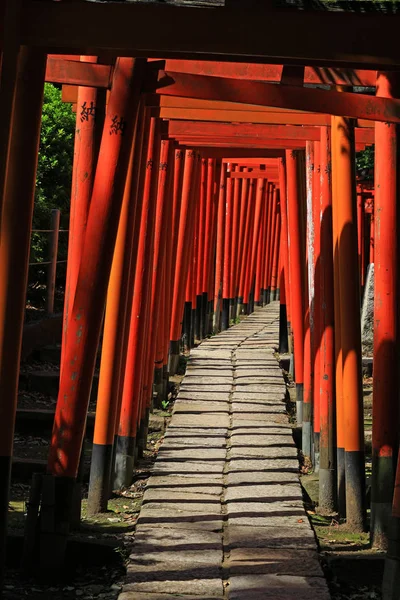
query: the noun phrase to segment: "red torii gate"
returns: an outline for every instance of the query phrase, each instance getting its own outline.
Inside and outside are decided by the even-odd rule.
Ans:
[[[323,112],[335,114],[347,114],[347,115],[367,118],[373,120],[389,121],[394,123],[398,123],[399,105],[397,100],[390,100],[391,90],[385,88],[386,98],[379,100],[367,96],[345,93],[327,92],[319,90],[315,90],[305,89],[299,86],[291,86],[281,85],[279,90],[275,89],[277,86],[272,87],[268,84],[260,84],[251,82],[249,86],[243,86],[235,82],[226,88],[231,92],[227,96],[234,99],[234,101],[246,99],[246,103],[254,103],[254,96],[259,92],[265,91],[262,101],[272,102],[281,107],[281,106],[301,108],[302,105],[317,111],[316,104],[322,101],[326,103]],[[390,205],[391,212],[387,211],[387,196],[382,196],[385,200],[382,206],[384,216],[389,212],[390,218],[386,217],[384,218],[388,219],[383,222],[386,228],[383,234],[381,230],[381,235],[390,234],[390,242],[386,239],[389,248],[384,244],[381,246],[387,254],[384,260],[392,261],[393,273],[395,273],[395,253],[396,243],[393,232],[393,225],[396,221],[393,217],[393,212],[395,204],[393,201]],[[183,90],[183,94],[194,94],[192,82],[196,81],[200,82],[200,79],[195,80],[191,77],[190,81],[181,74],[176,74],[174,71],[173,76],[174,83],[168,88],[163,88],[162,92],[164,95],[169,93],[181,95]],[[67,15],[67,21],[73,13],[74,8],[67,8],[68,13],[64,13],[64,7],[61,8],[61,12],[50,3],[45,6],[45,3],[37,1],[34,14],[32,11],[32,5],[27,3],[28,10],[26,11],[26,15],[37,18],[37,15],[46,8],[50,9],[49,11],[53,16],[56,15],[55,28],[60,23],[59,18],[60,14]],[[36,58],[35,53],[30,54],[27,51],[26,58],[26,63],[22,66],[26,68],[28,62],[31,70],[32,81],[37,83],[44,77],[43,72],[43,61]],[[350,201],[352,192],[349,185],[350,177],[347,177],[346,181],[342,180],[336,181],[334,184],[344,191],[347,203],[347,208],[350,212],[346,216],[350,216],[350,220],[354,218],[354,214],[351,212],[352,208]],[[18,199],[18,191],[14,191],[14,196],[11,195],[3,210],[3,217],[6,216],[5,226],[12,224],[12,207],[9,201]],[[221,98],[221,89],[218,85],[218,81],[208,82],[207,85],[208,88],[206,92],[202,91],[197,93],[206,94],[208,100],[214,93],[216,98]],[[385,166],[382,162],[380,176],[382,176],[382,194],[384,194],[385,187],[388,183],[392,184],[392,178],[391,173],[384,172]],[[393,166],[393,147],[385,146],[385,150],[382,153],[382,159],[386,160],[386,164]],[[35,119],[37,120],[38,112],[37,107],[40,103],[40,95],[38,90],[37,98],[38,102],[35,111],[32,107],[32,112],[26,116],[27,119],[32,118],[30,122],[31,126]],[[387,135],[384,134],[386,130],[382,129],[379,133],[385,145],[389,136],[395,136],[394,129],[392,125],[388,130]],[[27,91],[31,92],[33,88],[28,90],[23,88],[23,82],[18,80],[19,86],[18,91],[20,95],[18,97],[21,104],[16,106],[23,106],[23,100],[22,91],[27,94]],[[233,159],[235,154],[238,155],[239,151],[233,148],[228,150],[229,146],[225,146],[219,153],[221,157],[223,152],[226,158],[230,151]],[[21,39],[32,39],[32,25],[27,26],[25,23],[23,35],[28,37]],[[46,15],[46,21],[35,35],[40,36],[45,31],[49,32],[48,26],[48,22],[49,15]],[[383,283],[388,288],[391,295],[392,305],[396,295],[391,284]],[[275,156],[283,156],[283,152],[280,153],[272,150],[267,150],[264,155]],[[7,175],[6,188],[8,191],[12,177],[15,172],[11,169],[9,175]],[[23,264],[26,257],[23,252],[16,247],[18,257],[20,257],[20,263]],[[22,122],[21,112],[16,111],[15,121],[21,126]],[[344,282],[350,278],[346,277],[346,273],[340,264],[341,269],[340,273]],[[15,154],[10,153],[10,158],[11,164],[17,165]],[[29,150],[31,152],[32,164],[34,163],[33,158],[35,147],[34,143]],[[255,156],[256,150],[248,148],[248,155]],[[395,324],[391,323],[388,330],[392,333],[395,328]],[[213,148],[214,156],[218,156],[219,148]],[[392,186],[390,190],[392,201],[395,194]],[[87,14],[91,14],[92,8],[84,8]],[[83,75],[78,73],[75,77],[78,78],[72,81],[75,82]],[[349,128],[347,122],[345,125],[349,130],[349,134],[351,138],[351,124]],[[390,318],[393,318],[394,311],[390,309],[389,314]],[[8,264],[6,259],[3,255],[4,263],[0,262],[3,266]],[[388,385],[387,371],[383,371],[386,378],[386,385]],[[118,14],[126,14],[123,10],[117,9]],[[35,130],[36,135],[32,137],[36,144],[37,138],[37,131]],[[345,213],[339,212],[339,222]],[[16,186],[14,190],[18,190],[16,181],[11,182]],[[161,108],[159,113],[162,117],[164,108]],[[338,169],[337,172],[344,173],[345,169]],[[101,75],[105,80],[106,74],[106,70]],[[203,150],[209,157],[210,150]],[[354,151],[354,145],[350,150],[349,155]],[[197,139],[197,143],[192,145],[199,148],[198,140]],[[378,413],[378,420],[382,417],[382,413]],[[60,39],[65,40],[65,36],[60,35]],[[341,307],[345,309],[345,306],[341,300]],[[21,293],[17,290],[15,298]],[[16,153],[18,149],[14,148],[11,150]],[[292,167],[291,160],[288,160],[288,164]],[[147,7],[142,14],[151,14],[146,12]],[[32,177],[28,183],[32,186]],[[377,284],[382,284],[382,281],[377,280]],[[233,12],[232,14],[237,17],[238,13]],[[265,153],[258,151],[259,156]],[[29,224],[26,222],[26,228],[29,229]],[[164,13],[167,15],[172,14],[167,11]],[[348,170],[348,162],[344,165]],[[336,156],[335,158],[336,162],[340,157]],[[96,74],[100,77],[99,69]],[[61,34],[57,28],[57,35]],[[203,83],[206,83],[206,79],[202,79]],[[241,156],[247,154],[242,151]],[[351,450],[358,452],[358,448]],[[11,157],[15,158],[13,164]],[[383,457],[388,459],[388,454]],[[111,72],[109,69],[108,75],[109,77]],[[295,94],[298,94],[298,98],[295,98]],[[28,148],[24,151],[28,154]],[[378,343],[382,343],[381,337]],[[98,11],[97,7],[92,10]],[[21,128],[21,139],[23,130]],[[11,362],[13,354],[11,351]],[[336,141],[333,146],[336,148]],[[15,239],[14,244],[18,245]],[[35,18],[31,20],[35,23]],[[295,158],[290,155],[290,159]],[[343,253],[342,248],[339,252]],[[335,198],[335,189],[334,191],[334,200]],[[25,234],[23,230],[21,235]],[[384,428],[382,423],[382,432]],[[339,236],[340,234],[340,226],[339,228]],[[24,247],[23,243],[20,247]],[[241,17],[244,14],[240,13]],[[21,159],[19,154],[18,159]],[[347,310],[344,310],[345,315]],[[348,345],[347,350],[350,350]],[[351,352],[354,349],[350,348]],[[226,86],[225,77],[224,82]],[[11,294],[13,292],[6,292]],[[289,158],[287,154],[286,158]],[[354,267],[352,272],[354,273]]]

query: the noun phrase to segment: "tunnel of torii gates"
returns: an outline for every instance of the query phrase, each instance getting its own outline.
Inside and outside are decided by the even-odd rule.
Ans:
[[[41,567],[55,572],[63,561],[73,504],[93,375],[100,339],[102,348],[88,505],[90,514],[105,510],[110,491],[130,484],[136,458],[144,451],[150,409],[166,394],[168,375],[176,372],[180,353],[211,333],[226,329],[240,315],[276,299],[280,301],[280,353],[293,353],[297,422],[302,428],[302,451],[319,471],[321,511],[338,512],[355,532],[365,530],[366,512],[360,319],[360,297],[369,261],[375,264],[372,499],[371,506],[372,544],[388,550],[390,565],[400,561],[400,465],[397,461],[399,429],[397,302],[397,126],[400,122],[399,73],[380,70],[360,59],[330,69],[328,56],[322,67],[133,57],[120,57],[101,61],[102,46],[93,44],[99,56],[46,54],[32,36],[26,46],[15,46],[12,29],[5,29],[0,87],[0,184],[1,188],[0,301],[0,469],[2,566],[4,561],[8,498],[31,226],[44,80],[62,84],[64,100],[75,105],[76,125],[60,383],[46,476],[34,479],[28,513],[25,558],[40,557]],[[355,151],[375,143],[375,186],[355,180]]]

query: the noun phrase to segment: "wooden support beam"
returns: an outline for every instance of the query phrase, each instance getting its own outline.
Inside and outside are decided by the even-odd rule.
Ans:
[[[256,178],[260,179],[263,178],[271,181],[271,179],[276,178],[277,180],[278,174],[278,167],[272,171],[271,169],[265,170],[256,169],[251,171],[238,171],[232,172],[228,175],[234,179],[252,179]]]
[[[166,95],[170,95],[215,100],[222,100],[250,104],[254,104],[299,110],[306,110],[319,113],[358,118],[377,121],[400,123],[400,100],[389,98],[373,97],[368,95],[308,88],[298,86],[251,82],[232,79],[183,74],[175,72],[160,71],[156,90]]]
[[[229,159],[231,163],[233,158],[237,164],[237,159],[247,159],[258,158],[262,163],[262,159],[268,158],[272,158],[274,159],[283,157],[286,151],[282,150],[249,148],[232,148],[224,146],[225,147],[217,147],[197,148],[202,157],[211,158],[216,158]]]
[[[56,58],[48,58],[46,68],[46,82],[65,84],[76,86],[84,86],[98,88],[105,88],[109,89],[111,86],[113,67],[108,65],[94,64],[86,62],[80,62],[76,60],[67,60]],[[75,99],[69,101],[76,101],[77,95],[77,87],[74,91]]]
[[[161,59],[154,59],[167,71],[175,71],[183,73],[211,76],[224,77],[247,80],[280,83],[282,78],[283,65],[246,63],[229,63],[218,61],[167,59],[161,63]],[[376,87],[376,71],[352,69],[340,69],[313,67],[305,67],[304,84],[315,84]]]
[[[246,5],[212,8],[192,8],[151,3],[48,2],[44,0],[24,0],[21,28],[21,44],[44,47],[49,51],[83,54],[99,54],[99,49],[106,49],[120,56],[157,56],[210,59],[252,62],[272,62],[332,67],[361,67],[369,69],[385,68],[400,65],[400,46],[393,44],[400,27],[400,15],[396,13],[388,15],[375,12],[344,12],[302,11],[282,8],[260,3],[248,9]],[[273,23],[266,36],[265,23]]]
[[[248,112],[244,110],[216,111],[211,109],[162,108],[154,110],[153,114],[164,119],[169,119],[223,122],[229,121],[243,123],[279,124],[312,126],[330,126],[330,115],[301,112],[266,112],[260,111]],[[364,128],[373,128],[373,122],[362,119],[358,119],[357,126]]]
[[[264,124],[252,124],[232,122],[230,123],[222,122],[218,123],[210,122],[189,121],[179,120],[170,120],[168,127],[168,133],[171,137],[182,138],[185,136],[190,137],[200,137],[213,139],[213,137],[236,138],[246,138],[257,141],[281,141],[285,140],[296,141],[319,141],[320,137],[320,128],[311,126],[270,125]],[[373,128],[356,129],[356,141],[360,143],[369,144],[374,144],[374,132]]]
[[[260,140],[270,139],[289,140],[319,140],[320,136],[320,129],[315,127],[305,127],[253,124],[231,123],[195,122],[191,122],[175,120],[171,120],[168,125],[168,134],[173,137],[186,136],[217,137],[219,136],[236,138],[236,137]],[[371,138],[373,142],[373,134]]]
[[[288,149],[305,148],[306,143],[305,141],[291,140],[276,140],[272,139],[262,140],[256,140],[249,138],[234,138],[224,137],[206,138],[202,138],[198,136],[184,136],[175,138],[178,142],[184,145],[195,145],[201,147],[207,146],[214,147],[227,146],[225,147],[248,148],[258,148],[281,149]]]

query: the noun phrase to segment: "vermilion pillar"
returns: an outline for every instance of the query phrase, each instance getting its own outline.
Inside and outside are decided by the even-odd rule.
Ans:
[[[298,152],[286,150],[287,188],[288,228],[291,301],[291,316],[294,339],[294,350],[296,393],[297,422],[300,427],[303,421],[303,384],[304,362],[304,283],[303,279],[304,255],[302,240],[301,205],[299,171],[299,159]]]
[[[333,138],[333,152],[335,152],[334,173],[335,182],[333,200],[337,213],[337,225],[340,283],[340,317],[343,370],[342,375],[344,414],[345,466],[346,474],[346,504],[347,522],[356,530],[363,531],[365,524],[365,468],[364,445],[363,408],[361,364],[360,292],[359,287],[357,242],[357,211],[356,202],[354,126],[350,120],[339,117],[332,117],[332,127],[335,131]]]
[[[228,173],[226,183],[226,194],[225,199],[226,203],[225,222],[224,247],[223,278],[223,289],[222,316],[221,329],[224,330],[228,329],[229,325],[230,303],[230,267],[232,259],[231,251],[232,245],[232,234],[233,212],[233,182],[229,175],[231,171],[231,165],[228,164]]]
[[[238,243],[240,224],[241,205],[240,207],[241,199],[240,189],[241,179],[234,179],[233,185],[232,208],[232,235],[231,252],[230,275],[230,319],[234,318],[235,314],[234,305],[235,307],[235,299],[237,296],[237,285],[236,276],[238,257]],[[236,166],[235,171],[240,170]]]
[[[35,184],[46,61],[46,55],[39,51],[21,47],[19,54],[16,78],[14,112],[12,122],[12,135],[10,143],[5,181],[1,223],[0,266],[1,280],[8,283],[0,287],[0,426],[1,430],[0,443],[0,585],[2,581],[6,555],[5,551],[8,508],[8,500],[12,458],[21,346],[24,317]],[[23,177],[21,173],[21,165],[23,165]]]
[[[287,212],[286,172],[286,168],[284,159],[279,159],[278,164],[280,199],[281,223],[281,256],[283,267],[284,286],[285,290],[284,296],[281,295],[280,306],[280,352],[289,352],[289,346],[290,310],[289,306],[290,298],[289,273],[288,233]]]
[[[143,194],[134,285],[134,291],[131,316],[129,327],[129,337],[123,387],[121,408],[116,446],[114,485],[116,489],[130,484],[134,466],[137,433],[141,414],[141,396],[146,360],[145,336],[148,334],[146,326],[146,311],[151,302],[151,278],[153,262],[154,227],[158,176],[159,148],[159,131],[157,119],[151,118],[148,136],[149,141],[146,160],[143,189],[138,192]]]
[[[132,301],[133,279],[131,272],[135,262],[132,256],[134,248],[132,233],[137,216],[137,189],[136,182],[139,170],[141,147],[141,135],[137,128],[131,153],[122,206],[107,295],[100,370],[92,453],[88,499],[88,515],[106,511],[110,489],[113,454],[114,435],[119,409],[120,389],[123,383],[123,373],[126,357],[126,344],[120,342],[125,339],[125,327],[129,328],[130,305]]]
[[[78,86],[78,91],[73,165],[69,227],[68,252],[64,307],[62,341],[61,364],[65,348],[68,329],[68,316],[73,304],[84,238],[97,158],[95,141],[96,129],[96,122],[99,118],[97,112],[97,88]],[[82,56],[80,61],[85,62],[97,63],[97,57]]]
[[[266,266],[265,273],[266,280],[266,284],[265,286],[267,291],[266,298],[268,304],[271,299],[270,277],[272,266],[272,259],[273,237],[274,231],[273,227],[274,209],[274,191],[275,187],[272,183],[268,183],[267,188],[267,207],[268,211],[267,230]]]
[[[338,509],[340,517],[345,517],[346,513],[346,483],[345,460],[345,431],[344,414],[343,391],[343,368],[341,336],[340,276],[339,235],[338,204],[332,201],[333,250],[334,270],[334,319],[335,327],[334,331],[335,361],[335,384],[336,418],[337,454],[337,462],[338,478],[337,482],[338,498]],[[336,137],[336,130],[333,126],[331,129],[331,150],[332,173],[332,198],[337,197],[337,191],[336,176],[337,172],[336,161],[336,150],[337,146]]]
[[[319,473],[320,445],[320,423],[321,375],[321,354],[322,334],[321,311],[321,227],[321,197],[322,193],[321,180],[328,173],[322,173],[322,168],[327,169],[331,167],[330,163],[326,165],[321,166],[321,145],[320,141],[314,141],[314,171],[312,195],[312,213],[311,217],[313,222],[313,263],[312,267],[313,275],[313,300],[309,303],[312,308],[311,346],[313,377],[313,438],[314,446],[313,450],[315,471]]]
[[[206,223],[207,201],[207,159],[202,158],[201,163],[200,195],[199,204],[199,218],[197,224],[197,232],[198,237],[197,244],[196,269],[196,336],[198,340],[203,339],[204,319],[204,305],[202,293],[203,289],[204,263],[204,258],[206,238]]]
[[[373,545],[386,549],[388,544],[390,517],[396,468],[397,450],[399,442],[399,419],[398,378],[394,376],[398,367],[398,341],[397,324],[398,302],[397,286],[398,274],[397,268],[398,242],[398,204],[400,199],[397,176],[398,154],[398,127],[394,124],[375,122],[375,190],[374,213],[375,228],[374,285],[374,357],[373,390],[372,447],[371,529]],[[378,96],[400,98],[400,77],[396,74],[382,72],[378,74],[376,87]]]
[[[143,427],[141,446],[142,451],[146,449],[150,411],[152,407],[153,396],[154,363],[156,352],[158,329],[163,330],[163,315],[161,311],[161,305],[163,290],[163,272],[166,253],[166,247],[167,225],[171,208],[171,191],[170,187],[172,171],[172,143],[167,140],[162,140],[161,144],[155,220],[154,227],[154,247],[152,264],[153,268],[150,275],[151,289],[151,300],[148,304],[148,313],[146,327],[147,348],[144,357],[144,366],[141,396]]]
[[[279,291],[278,288],[278,272],[280,253],[280,237],[281,223],[280,208],[279,191],[280,190],[276,189],[275,217],[274,224],[274,244],[272,257],[271,280],[271,300],[274,301],[279,299],[278,296]]]
[[[302,446],[303,454],[310,458],[312,454],[312,415],[313,393],[313,361],[314,355],[312,348],[314,349],[316,341],[314,338],[314,308],[315,304],[314,271],[314,244],[315,224],[313,218],[313,204],[316,200],[313,193],[315,185],[315,181],[316,177],[314,159],[314,142],[307,141],[306,146],[306,180],[307,202],[306,237],[306,248],[308,272],[308,295],[309,301],[305,307],[304,330],[304,377],[303,400]]]
[[[359,266],[360,280],[361,288],[363,288],[364,284],[363,259],[364,230],[364,220],[365,216],[364,209],[364,196],[361,190],[357,195],[357,216],[358,246]]]
[[[218,200],[217,225],[216,244],[216,256],[215,260],[216,264],[215,274],[214,311],[215,316],[214,321],[214,331],[217,332],[220,330],[221,322],[222,299],[223,277],[223,263],[224,247],[225,225],[225,201],[226,179],[226,173],[224,165],[222,163],[220,176]]]
[[[211,262],[210,258],[214,247],[214,218],[215,196],[214,192],[215,164],[214,159],[207,159],[207,177],[206,200],[205,231],[205,241],[204,252],[202,258],[203,263],[202,274],[202,291],[203,313],[203,326],[202,337],[205,338],[208,333],[209,325],[209,302],[208,293],[210,282],[209,282],[211,266]]]
[[[170,354],[169,371],[173,376],[176,372],[179,360],[180,339],[185,295],[185,286],[188,270],[190,254],[188,250],[192,241],[194,225],[194,216],[197,202],[195,178],[196,152],[188,149],[185,153],[185,162],[183,178],[182,195],[180,218],[174,281],[174,290],[172,306],[170,337]]]
[[[319,230],[316,234],[319,255],[316,264],[315,293],[315,300],[320,309],[316,313],[315,331],[319,345],[319,352],[315,360],[319,362],[318,379],[315,377],[315,386],[318,386],[319,396],[320,442],[319,493],[319,505],[322,510],[330,514],[337,509],[337,491],[335,405],[335,380],[334,313],[333,239],[332,212],[331,169],[331,148],[330,129],[325,126],[321,128],[320,155],[320,187],[318,213],[320,217]]]
[[[266,210],[265,201],[265,188],[264,193],[262,201],[261,216],[260,232],[260,236],[259,244],[257,250],[256,274],[254,294],[254,301],[257,306],[262,306],[263,282],[263,258],[265,251],[265,236],[266,232],[265,219]]]

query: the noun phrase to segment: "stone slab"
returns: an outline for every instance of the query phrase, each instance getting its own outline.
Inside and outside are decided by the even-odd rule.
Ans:
[[[229,401],[219,402],[203,400],[194,400],[190,401],[186,400],[180,400],[175,403],[173,414],[184,413],[189,414],[193,413],[197,414],[210,413],[214,413],[229,414]]]
[[[279,471],[252,471],[250,472],[246,471],[232,472],[232,471],[226,476],[227,487],[232,486],[255,484],[262,484],[279,483],[283,484],[288,483],[299,483],[299,473],[297,472],[288,471],[284,473],[279,473]]]
[[[169,473],[173,473],[177,475],[180,475],[185,473],[192,474],[196,473],[201,474],[206,477],[211,474],[222,474],[224,469],[224,462],[206,462],[172,461],[165,461],[157,460],[152,472],[157,475],[161,475]]]
[[[216,401],[219,402],[230,401],[230,392],[212,391],[190,391],[186,390],[186,392],[180,391],[178,395],[178,402],[185,400],[193,401],[194,400]]]
[[[270,432],[278,430],[284,433],[292,434],[292,428],[288,421],[287,417],[284,423],[274,424],[260,423],[253,415],[248,418],[250,419],[238,419],[233,414],[231,428],[232,435],[252,434],[253,435],[266,435]]]
[[[242,575],[234,576],[230,579],[229,594],[229,600],[244,600],[248,598],[276,598],[280,600],[295,599],[307,600],[308,597],[312,600],[329,600],[330,597],[326,583],[324,580],[318,577],[306,577],[283,575]]]
[[[230,525],[227,530],[224,540],[225,548],[228,552],[235,549],[256,548],[292,548],[300,551],[303,549],[315,550],[316,546],[315,536],[307,520],[302,527],[282,527],[278,528],[274,526],[264,527]]]
[[[224,448],[219,449],[209,448],[200,448],[183,447],[172,450],[167,446],[161,446],[158,456],[158,462],[171,461],[189,461],[193,460],[200,461],[225,461],[226,456],[226,452]]]
[[[193,514],[197,518],[198,515],[215,515],[219,516],[222,514],[221,505],[218,498],[207,502],[204,498],[192,499],[166,497],[164,495],[159,498],[147,498],[147,500],[143,502],[143,512],[156,511],[162,512],[164,508],[170,511],[174,511],[177,516],[182,515],[189,515]]]
[[[189,381],[184,383],[180,388],[180,393],[183,394],[189,392],[189,393],[196,392],[208,392],[206,391],[215,392],[226,392],[230,393],[232,385],[231,382],[225,383],[220,381],[217,383],[203,383],[197,382],[190,383]]]
[[[246,472],[253,471],[274,471],[287,472],[285,471],[294,472],[299,472],[299,467],[298,460],[295,458],[288,457],[290,458],[274,458],[268,459],[258,458],[244,459],[240,458],[232,459],[229,466],[230,473],[237,471],[242,471]]]
[[[230,423],[229,415],[223,414],[216,414],[194,415],[193,414],[187,415],[178,413],[174,415],[169,427],[176,427],[211,428],[228,428]]]
[[[255,435],[237,434],[230,436],[230,444],[234,447],[252,448],[260,446],[263,447],[269,447],[273,446],[289,448],[294,447],[292,436],[289,432],[287,433],[271,433]]]
[[[232,411],[235,417],[240,418],[242,415],[255,414],[264,416],[266,414],[287,412],[284,404],[273,403],[271,402],[267,404],[265,403],[251,403],[247,402],[242,404],[235,400],[232,404]]]
[[[300,483],[287,484],[283,485],[278,483],[274,484],[263,484],[257,483],[255,484],[233,486],[228,486],[224,496],[226,504],[233,501],[256,501],[264,500],[267,502],[272,500],[270,499],[279,499],[280,501],[295,500],[302,502],[302,495]]]
[[[193,476],[192,474],[177,476],[173,474],[172,475],[162,476],[158,476],[152,475],[147,483],[146,490],[151,489],[163,489],[200,494],[200,493],[216,495],[221,495],[223,488],[223,480],[222,476],[212,475],[207,479],[200,476]]]
[[[232,550],[226,564],[228,570],[230,575],[269,574],[308,577],[323,577],[323,573],[319,561],[317,551],[306,550],[302,549],[300,553],[294,549],[270,548],[245,548]]]
[[[198,529],[206,531],[221,531],[223,522],[222,518],[219,512],[204,514],[185,511],[178,511],[165,508],[158,510],[152,510],[143,505],[138,518],[137,523],[143,525],[151,525],[156,528],[177,529],[185,529],[189,530]]]
[[[208,596],[214,598],[220,598],[223,593],[222,579],[218,578],[213,579],[205,577],[204,579],[196,579],[192,578],[185,580],[168,580],[160,581],[131,583],[124,586],[124,592],[145,592],[181,595],[196,595],[203,598]]]
[[[143,498],[143,505],[144,505],[150,502],[164,503],[167,508],[170,503],[175,505],[177,503],[187,503],[194,506],[198,504],[202,506],[207,505],[221,506],[219,497],[211,494],[185,491],[174,489],[171,490],[167,488],[149,488],[145,490]]]
[[[297,460],[297,449],[293,446],[284,446],[280,447],[276,445],[274,446],[256,446],[254,447],[241,445],[243,446],[233,446],[230,450],[229,458],[232,460],[239,458],[248,458],[250,459],[254,457],[266,458],[293,458]]]
[[[206,385],[211,385],[217,384],[226,383],[226,379],[231,380],[232,378],[232,372],[228,372],[227,376],[221,376],[221,373],[219,372],[212,376],[208,370],[208,375],[203,375],[193,372],[189,369],[186,373],[184,379],[184,385],[192,385],[200,383]]]
[[[273,401],[277,403],[283,400],[286,393],[286,389],[284,394],[281,390],[276,392],[272,390],[271,391],[265,390],[262,392],[252,393],[254,392],[239,391],[233,390],[232,400],[246,400],[250,402],[269,401]]]

